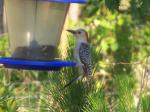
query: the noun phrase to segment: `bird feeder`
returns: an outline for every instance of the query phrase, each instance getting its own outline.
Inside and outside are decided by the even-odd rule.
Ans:
[[[8,58],[2,58],[0,59],[0,63],[4,64],[5,67],[12,68],[25,69],[46,70],[58,70],[63,67],[66,66],[74,66],[75,64],[74,62],[70,61],[55,60],[57,53],[57,49],[62,31],[64,23],[69,6],[70,3],[84,3],[87,1],[85,0],[4,0],[5,8],[6,8],[6,12],[8,27],[8,31],[10,44],[10,48],[12,55],[12,57]]]

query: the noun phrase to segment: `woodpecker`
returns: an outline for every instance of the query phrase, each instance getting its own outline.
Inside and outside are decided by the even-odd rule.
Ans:
[[[66,30],[71,33],[75,36],[76,40],[76,43],[74,51],[74,57],[77,63],[77,64],[79,71],[79,75],[77,76],[71,81],[66,85],[65,84],[64,88],[68,86],[74,82],[75,81],[85,77],[89,78],[92,74],[92,68],[91,59],[90,46],[89,42],[88,33],[83,29],[79,29],[75,30]]]

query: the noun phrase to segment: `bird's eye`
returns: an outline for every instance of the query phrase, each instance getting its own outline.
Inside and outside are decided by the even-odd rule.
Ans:
[[[79,31],[78,34],[81,34],[81,31]]]

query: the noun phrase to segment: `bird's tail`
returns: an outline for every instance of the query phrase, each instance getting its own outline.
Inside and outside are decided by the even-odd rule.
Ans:
[[[80,75],[73,78],[73,79],[62,88],[62,90],[69,86],[74,82],[82,79],[83,77],[84,76]]]

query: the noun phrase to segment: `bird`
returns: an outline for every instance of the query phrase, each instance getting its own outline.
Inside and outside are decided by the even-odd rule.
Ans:
[[[74,50],[74,57],[76,61],[77,65],[76,66],[78,67],[79,75],[77,76],[67,84],[63,87],[65,88],[73,83],[74,81],[82,79],[85,77],[87,78],[91,77],[92,73],[92,66],[91,57],[90,46],[88,34],[86,30],[82,29],[72,30],[71,29],[67,30],[67,31],[73,34],[76,40],[76,42]]]

